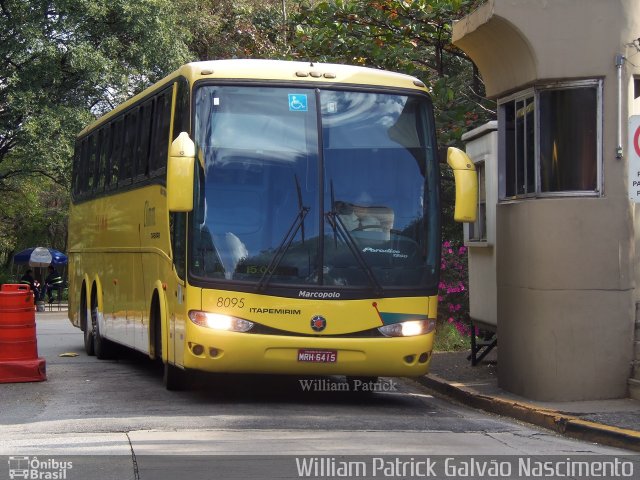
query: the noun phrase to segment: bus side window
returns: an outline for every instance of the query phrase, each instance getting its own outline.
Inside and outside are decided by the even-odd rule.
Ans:
[[[101,193],[104,187],[105,164],[104,166],[105,158],[105,135],[106,128],[102,128],[98,131],[97,138],[96,163],[94,171],[95,175],[93,182],[94,186],[93,191],[97,194]]]
[[[190,133],[189,96],[189,86],[188,81],[184,78],[180,78],[177,83],[176,105],[175,109],[173,130],[172,135],[174,141],[178,136],[183,131]]]
[[[111,176],[111,160],[112,152],[113,124],[107,124],[104,129],[104,136],[102,150],[102,164],[104,168],[101,172],[102,190],[108,190],[110,186]]]
[[[120,161],[122,150],[122,142],[123,132],[122,130],[123,122],[122,118],[115,120],[111,125],[112,133],[111,135],[112,139],[112,146],[110,160],[111,179],[109,183],[112,189],[117,188],[119,178],[120,166]]]
[[[171,116],[171,105],[173,89],[171,87],[166,89],[157,96],[153,126],[153,132],[152,149],[150,157],[150,169],[151,175],[158,175],[165,171],[168,153]]]
[[[138,130],[136,150],[136,170],[135,174],[139,180],[143,180],[147,178],[149,174],[149,146],[151,135],[152,120],[154,99],[150,99],[140,107],[138,117]]]
[[[74,198],[78,198],[80,189],[79,184],[81,160],[81,143],[78,141],[76,141],[73,161],[72,174],[72,190]]]
[[[136,132],[138,114],[137,109],[135,109],[127,114],[124,119],[124,146],[120,160],[119,185],[126,185],[131,183],[133,173],[132,170],[135,152]]]
[[[85,184],[86,174],[85,176],[87,165],[88,159],[87,148],[88,144],[88,140],[86,137],[81,140],[80,152],[78,180],[78,195],[82,198],[86,188]]]
[[[89,180],[91,168],[91,156],[93,148],[92,147],[94,138],[90,136],[83,140],[82,157],[82,167],[81,190],[81,194],[83,198],[86,197],[89,191],[90,184]]]
[[[98,147],[99,149],[98,140],[98,132],[93,132],[90,137],[90,148],[88,168],[87,175],[87,192],[88,196],[92,196],[95,186],[95,171],[97,167]]]

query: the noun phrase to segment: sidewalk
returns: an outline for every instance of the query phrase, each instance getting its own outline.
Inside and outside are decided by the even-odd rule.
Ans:
[[[68,309],[68,305],[66,301],[60,301],[62,302],[44,303],[43,305],[44,311],[36,311],[37,314],[56,312],[64,311],[65,313]]]
[[[595,401],[555,402],[543,402],[535,401],[504,391],[498,387],[498,374],[497,355],[495,349],[483,361],[473,368],[467,359],[468,351],[458,352],[434,353],[429,374],[419,379],[420,383],[443,395],[470,406],[537,425],[580,440],[633,450],[640,451],[640,401],[629,399],[619,399]]]

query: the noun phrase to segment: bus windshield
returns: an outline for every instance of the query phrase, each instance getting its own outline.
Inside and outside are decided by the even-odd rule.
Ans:
[[[439,178],[430,100],[425,96],[383,92],[309,89],[257,86],[202,85],[196,90],[194,137],[199,161],[194,212],[191,216],[189,274],[199,283],[234,284],[245,283],[258,290],[277,285],[342,287],[387,292],[394,289],[425,291],[436,287],[439,264]]]

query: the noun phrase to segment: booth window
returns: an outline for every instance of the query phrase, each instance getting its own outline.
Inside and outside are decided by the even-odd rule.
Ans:
[[[539,86],[511,96],[499,102],[500,144],[500,196],[502,200],[516,198],[561,195],[598,195],[601,191],[601,112],[602,84],[601,80],[595,80]]]
[[[478,181],[478,212],[476,222],[469,224],[468,242],[487,242],[486,211],[486,196],[485,163],[483,161],[475,163]]]

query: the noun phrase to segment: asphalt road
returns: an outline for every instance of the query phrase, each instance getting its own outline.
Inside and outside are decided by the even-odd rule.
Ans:
[[[163,389],[161,367],[140,355],[124,352],[115,360],[100,361],[84,353],[81,332],[70,325],[64,312],[37,315],[39,354],[47,359],[47,382],[12,384],[0,384],[0,456],[38,456],[42,458],[74,456],[76,468],[72,473],[88,478],[164,478],[173,468],[191,472],[189,478],[200,478],[193,472],[201,472],[203,478],[252,478],[252,467],[258,478],[284,478],[286,473],[276,475],[278,457],[293,465],[287,456],[317,455],[421,455],[572,455],[595,454],[619,455],[627,452],[568,439],[549,432],[468,408],[435,397],[424,387],[410,380],[385,379],[392,391],[367,394],[339,391],[306,391],[300,378],[278,376],[200,376],[188,391],[172,392]],[[338,388],[344,380],[336,376],[311,385],[327,389]],[[218,465],[216,472],[228,471],[230,476],[206,476],[212,473],[210,455],[228,465]],[[238,454],[263,457],[244,457],[242,475],[237,473]],[[7,473],[0,462],[0,479]],[[60,357],[65,353],[78,353],[73,357]]]

